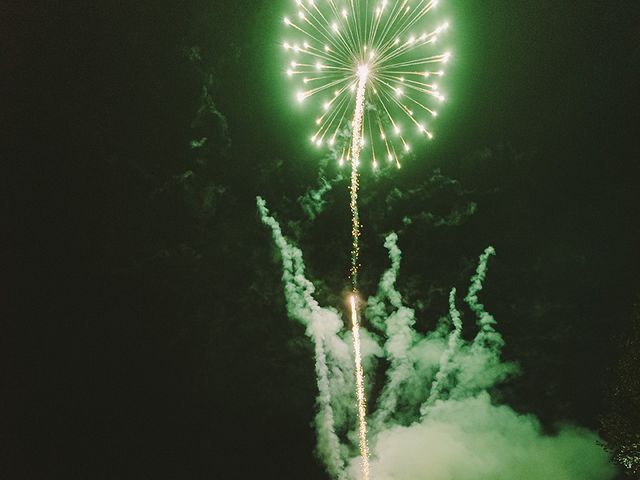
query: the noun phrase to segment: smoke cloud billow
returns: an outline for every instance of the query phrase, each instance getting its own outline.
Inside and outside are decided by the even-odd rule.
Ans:
[[[424,335],[415,330],[415,311],[405,304],[396,284],[402,257],[397,235],[392,232],[385,242],[391,264],[380,280],[377,294],[369,299],[364,315],[375,332],[362,331],[363,351],[370,379],[377,366],[376,359],[385,358],[387,367],[385,382],[376,399],[370,399],[371,478],[377,480],[611,480],[616,473],[594,432],[566,425],[554,435],[545,434],[535,416],[519,414],[508,406],[499,404],[491,397],[490,389],[519,371],[517,365],[500,360],[504,340],[496,328],[496,321],[479,299],[494,249],[489,246],[482,255],[464,300],[476,318],[477,334],[471,342],[464,339],[462,318],[456,305],[458,291],[451,289],[448,315],[440,321],[436,329]],[[314,286],[305,276],[302,252],[285,239],[278,223],[270,214],[263,199],[258,198],[258,209],[263,223],[270,228],[282,260],[284,289],[289,316],[302,324],[314,344],[318,392],[316,425],[318,438],[317,453],[331,476],[341,480],[361,478],[356,435],[353,359],[349,335],[337,310],[321,307],[314,297]]]
[[[544,436],[535,417],[519,415],[507,406],[495,405],[486,391],[474,396],[459,400],[438,401],[423,419],[409,426],[392,426],[377,433],[372,451],[371,476],[378,480],[433,480],[601,480],[614,478],[614,471],[605,453],[598,444],[598,438],[590,432],[574,428],[564,428],[555,436]],[[357,478],[357,468],[352,468],[353,478]]]
[[[343,322],[335,310],[322,308],[313,297],[315,289],[313,285],[305,276],[302,252],[286,240],[277,221],[270,216],[264,200],[258,197],[257,204],[263,223],[271,228],[274,240],[280,251],[283,268],[283,277],[288,314],[306,327],[306,334],[314,341],[315,353],[315,365],[318,389],[318,413],[316,417],[316,425],[318,437],[317,451],[324,461],[329,473],[336,478],[341,479],[345,478],[344,463],[339,440],[335,430],[335,421],[332,400],[332,378],[334,386],[338,383],[349,385],[349,347],[338,334],[343,328]]]
[[[308,219],[313,221],[317,216],[321,214],[325,207],[326,204],[325,195],[333,189],[334,184],[343,179],[342,175],[338,175],[337,177],[327,180],[321,171],[321,173],[318,180],[320,185],[315,189],[308,189],[303,195],[298,198],[298,202]]]

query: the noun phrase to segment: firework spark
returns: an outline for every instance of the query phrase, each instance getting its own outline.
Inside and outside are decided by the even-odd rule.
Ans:
[[[352,288],[355,294],[357,288],[357,279],[359,264],[359,246],[360,228],[358,204],[358,197],[359,179],[358,170],[360,159],[360,154],[362,147],[362,137],[361,132],[363,124],[365,103],[365,94],[368,76],[368,68],[365,64],[358,68],[358,79],[355,106],[355,111],[353,119],[353,130],[351,150],[351,161],[352,167],[351,174],[350,197],[350,207],[352,215],[352,248],[351,257],[352,261],[351,270],[351,274]]]
[[[443,66],[450,58],[450,53],[435,51],[435,45],[449,26],[446,22],[429,29],[429,13],[437,6],[438,0],[381,0],[377,3],[372,0],[296,0],[297,13],[293,16],[284,18],[288,37],[282,46],[288,54],[287,74],[297,86],[295,97],[301,103],[312,103],[312,109],[319,112],[311,141],[319,147],[324,145],[341,149],[340,163],[353,162],[355,138],[359,136],[361,140],[356,147],[366,152],[373,168],[378,168],[380,157],[399,167],[402,154],[411,150],[410,139],[415,134],[428,140],[434,137],[429,123],[438,115],[437,106],[446,99],[437,84],[444,74]],[[360,89],[361,70],[364,66],[367,70],[362,122],[359,129],[348,128]],[[351,133],[352,139],[351,145],[337,145],[343,132]]]
[[[355,357],[356,379],[356,389],[358,406],[360,451],[363,476],[363,480],[369,480],[369,453],[367,439],[366,406],[366,400],[364,384],[364,372],[362,366],[362,361],[360,347],[359,321],[358,317],[357,300],[355,295],[351,295],[350,299],[351,309],[353,338]]]

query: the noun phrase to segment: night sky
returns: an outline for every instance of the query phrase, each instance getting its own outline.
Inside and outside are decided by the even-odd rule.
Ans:
[[[312,349],[300,326],[286,317],[278,254],[256,211],[256,195],[264,196],[289,238],[301,247],[322,304],[342,309],[348,285],[350,228],[347,181],[336,179],[317,218],[307,216],[299,199],[319,184],[319,176],[334,180],[340,169],[308,144],[309,116],[293,103],[283,71],[281,16],[289,10],[288,1],[205,0],[112,2],[5,2],[0,8],[0,28],[3,98],[0,104],[5,218],[0,346],[0,478],[8,479],[328,479],[314,453],[313,415],[316,391]],[[637,90],[640,83],[639,3],[630,1],[569,1],[446,0],[453,27],[448,42],[455,54],[443,83],[449,99],[434,127],[437,140],[417,150],[400,171],[362,175],[363,268],[360,290],[371,295],[387,262],[383,235],[398,230],[404,257],[399,287],[417,309],[424,331],[446,312],[450,287],[466,288],[479,254],[490,244],[497,249],[482,296],[506,340],[505,357],[520,363],[522,374],[498,387],[497,395],[516,410],[535,414],[551,432],[557,422],[570,421],[598,432],[619,378],[613,373],[635,321],[640,288],[640,224]],[[199,149],[190,142],[207,138]]]

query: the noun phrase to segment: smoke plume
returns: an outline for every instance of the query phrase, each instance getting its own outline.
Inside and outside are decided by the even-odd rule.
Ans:
[[[497,252],[490,246],[483,252],[464,299],[475,318],[477,334],[471,341],[463,338],[463,319],[457,307],[458,293],[452,288],[449,298],[449,312],[432,332],[421,334],[414,327],[416,320],[415,310],[405,304],[396,284],[402,257],[397,235],[393,232],[384,240],[391,265],[381,278],[376,295],[368,299],[365,316],[373,332],[362,329],[363,347],[370,383],[383,358],[387,367],[380,393],[370,400],[371,479],[379,480],[611,480],[616,473],[594,432],[573,426],[562,426],[553,436],[545,433],[536,417],[519,413],[492,398],[490,391],[501,382],[519,372],[517,365],[501,360],[501,351],[505,343],[497,328],[497,322],[479,300],[488,269],[489,260]],[[289,316],[305,326],[307,335],[314,344],[318,390],[316,426],[318,439],[317,453],[332,478],[357,480],[361,476],[354,417],[354,376],[349,334],[337,309],[320,307],[314,297],[315,287],[306,277],[302,252],[285,238],[278,223],[270,214],[263,199],[257,198],[258,208],[263,223],[270,228],[282,261],[284,291]]]

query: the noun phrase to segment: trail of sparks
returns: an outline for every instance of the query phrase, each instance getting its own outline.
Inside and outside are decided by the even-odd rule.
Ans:
[[[356,369],[356,386],[363,479],[369,480],[365,389],[360,350],[360,331],[357,302],[361,228],[358,208],[359,170],[365,143],[370,144],[372,164],[377,169],[375,146],[377,142],[389,161],[400,167],[397,145],[406,153],[411,149],[399,118],[416,126],[419,133],[430,139],[432,134],[411,108],[418,107],[421,115],[437,116],[431,101],[445,99],[431,78],[443,76],[443,70],[431,71],[431,64],[446,63],[450,53],[432,55],[423,51],[433,46],[439,34],[447,28],[446,23],[433,30],[425,30],[424,20],[439,0],[382,0],[376,5],[352,0],[341,10],[334,0],[323,2],[296,0],[297,18],[284,17],[284,24],[292,29],[293,42],[287,41],[282,45],[292,56],[286,75],[299,79],[304,87],[295,94],[300,103],[314,96],[322,105],[322,113],[316,119],[316,130],[311,139],[315,145],[334,145],[351,108],[355,106],[351,127],[352,138],[346,157],[351,164],[350,201],[352,236],[350,276],[352,291],[351,303]],[[370,108],[366,107],[365,94],[369,94]]]
[[[365,64],[358,68],[358,79],[355,110],[352,128],[351,167],[350,206],[352,217],[352,229],[351,276],[352,288],[355,294],[357,290],[357,286],[359,263],[359,248],[360,226],[358,204],[359,174],[358,171],[363,140],[362,132],[365,102],[365,93],[368,76],[368,68]]]
[[[436,6],[439,0],[352,0],[346,3],[333,0],[295,0],[297,15],[282,19],[289,30],[289,40],[283,42],[283,47],[290,55],[286,74],[301,87],[294,93],[298,102],[313,101],[320,111],[311,140],[317,147],[328,145],[342,150],[339,161],[341,167],[345,158],[351,163],[350,206],[352,221],[352,241],[350,275],[352,290],[351,303],[359,425],[359,435],[363,480],[369,480],[369,453],[367,443],[366,402],[360,344],[360,329],[357,304],[358,292],[360,222],[358,204],[360,154],[377,169],[376,143],[380,152],[386,152],[387,161],[400,168],[400,156],[412,149],[407,139],[413,130],[426,140],[433,137],[427,123],[438,115],[434,103],[446,100],[434,80],[444,75],[438,64],[448,63],[450,53],[429,52],[437,42],[438,36],[448,28],[448,23],[444,23],[434,29],[428,25],[429,14]],[[355,93],[355,107],[351,127],[351,146],[341,144],[341,136],[354,104]]]
[[[359,436],[362,472],[363,476],[363,480],[369,480],[369,453],[367,439],[366,406],[366,401],[364,383],[364,371],[363,373],[360,345],[360,337],[356,295],[354,293],[350,298],[352,322],[352,327],[355,357],[356,377],[356,389],[358,405],[359,429]]]
[[[358,407],[359,431],[359,439],[363,480],[369,480],[369,454],[367,440],[366,402],[364,383],[364,374],[362,366],[360,347],[360,328],[359,324],[356,297],[357,291],[359,260],[359,245],[360,227],[358,205],[358,195],[359,179],[358,170],[363,140],[362,132],[365,103],[365,94],[369,70],[366,65],[361,65],[358,69],[358,79],[356,95],[356,102],[352,128],[351,165],[352,169],[351,176],[351,196],[350,205],[352,216],[352,253],[351,278],[353,293],[350,299],[351,305],[352,326],[356,377],[356,392]]]

